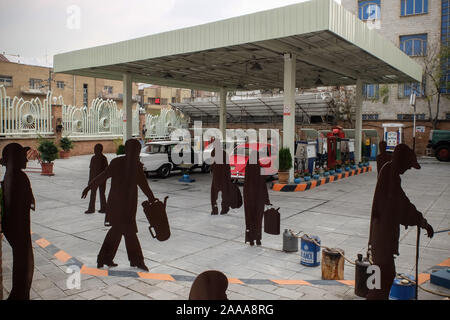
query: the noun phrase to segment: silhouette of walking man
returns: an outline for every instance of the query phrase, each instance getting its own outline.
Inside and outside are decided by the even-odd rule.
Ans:
[[[369,290],[366,297],[368,300],[383,299],[388,299],[391,287],[396,274],[394,259],[394,255],[398,255],[400,224],[406,227],[411,226],[416,226],[426,229],[428,237],[433,237],[434,232],[432,227],[422,215],[410,201],[402,189],[400,175],[404,174],[408,169],[413,168],[420,169],[415,153],[409,147],[404,144],[400,144],[394,149],[392,161],[386,162],[380,170],[374,196],[371,217],[369,241],[369,249],[372,255],[374,265],[376,265],[380,268],[381,276],[381,288]]]
[[[231,195],[229,193],[230,189],[229,186],[232,182],[231,181],[231,173],[230,166],[228,162],[228,156],[226,152],[222,147],[218,141],[214,141],[215,146],[211,154],[212,157],[214,157],[214,162],[211,167],[212,172],[211,195],[211,202],[212,210],[211,215],[217,215],[218,213],[217,201],[218,197],[218,193],[221,192],[222,200],[221,206],[221,210],[220,215],[229,213],[230,206],[229,199]]]
[[[377,171],[378,175],[385,163],[392,160],[392,154],[387,152],[386,150],[387,144],[384,140],[379,143],[380,154],[376,156],[377,167]]]
[[[110,163],[106,170],[92,180],[89,184],[83,191],[82,198],[85,198],[89,190],[93,190],[103,183],[109,178],[111,178],[111,187],[106,206],[106,219],[111,223],[111,228],[107,234],[97,258],[97,267],[102,268],[105,264],[110,267],[117,266],[113,261],[122,237],[124,236],[130,266],[139,268],[148,271],[137,235],[136,213],[137,209],[138,192],[137,187],[141,189],[151,203],[156,200],[149,186],[143,170],[143,166],[139,160],[139,156],[141,148],[140,143],[134,139],[126,140],[125,147],[125,156],[115,158]]]
[[[261,245],[262,233],[262,223],[265,205],[270,205],[266,181],[264,176],[261,173],[261,168],[259,162],[258,151],[252,151],[249,161],[245,169],[245,178],[243,190],[244,197],[245,222],[246,226],[245,243],[249,242],[253,247],[255,239],[257,246]],[[251,159],[257,159],[255,164],[250,163],[256,161]]]
[[[28,176],[21,170],[26,168],[27,159],[26,154],[30,147],[23,147],[19,144],[15,143],[11,143],[4,147],[2,154],[1,164],[7,167],[2,185],[4,204],[4,210],[2,223],[3,231],[7,240],[12,247],[13,259],[13,270],[12,289],[7,300],[29,300],[34,268],[34,260],[32,248],[30,224],[30,209],[35,211],[35,201]]]
[[[103,148],[103,144],[96,144],[94,148],[94,155],[91,159],[90,163],[89,182],[91,182],[94,178],[105,170],[108,166],[108,162],[106,157],[102,154]],[[100,208],[99,213],[106,213],[106,198],[105,194],[106,188],[106,182],[103,183],[98,186],[100,197]],[[87,211],[85,211],[86,214],[90,214],[95,212],[95,204],[96,198],[97,188],[91,190],[89,206]]]

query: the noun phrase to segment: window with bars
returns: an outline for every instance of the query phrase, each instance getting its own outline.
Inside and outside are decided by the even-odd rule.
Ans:
[[[379,120],[379,114],[363,114],[362,116],[362,120],[365,121],[375,120]]]
[[[366,99],[379,99],[379,85],[377,84],[364,84],[363,87],[363,97]]]
[[[60,89],[64,89],[65,85],[64,81],[57,81],[56,84],[57,88]]]
[[[411,56],[426,56],[427,52],[427,34],[418,34],[416,35],[410,35],[400,36],[400,49],[408,55]]]
[[[364,1],[359,1],[358,4],[359,19],[363,21],[370,20],[377,20],[381,18],[381,1],[379,0],[368,0]]]
[[[0,75],[0,85],[5,85],[3,86],[8,87],[12,86],[12,76],[6,76]]]
[[[413,121],[414,119],[414,114],[397,114],[397,120],[409,121]],[[421,114],[416,114],[416,120],[425,120],[425,114],[423,113]]]
[[[399,99],[406,98],[410,98],[411,94],[414,93],[416,94],[416,97],[423,97],[425,93],[425,83],[420,84],[422,83],[414,82],[416,83],[403,83],[398,85],[398,97]]]
[[[40,79],[36,79],[30,78],[29,81],[29,88],[32,89],[39,89],[43,87],[42,84],[43,81]]]
[[[113,94],[113,87],[111,86],[104,86],[104,91],[108,94]]]

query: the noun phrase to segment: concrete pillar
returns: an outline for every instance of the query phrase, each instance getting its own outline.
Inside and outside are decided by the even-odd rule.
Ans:
[[[225,88],[221,88],[220,91],[220,98],[219,104],[220,102],[219,122],[220,131],[222,132],[223,141],[221,142],[225,142],[226,138],[226,124],[227,120],[226,115],[227,110],[226,103],[227,95],[227,91]]]
[[[296,77],[296,58],[295,54],[288,53],[284,55],[284,98],[283,133],[283,147],[286,147],[290,149],[293,162],[292,164],[292,168],[289,173],[289,183],[293,183],[294,179],[294,172],[295,128],[295,120],[296,112],[295,99]]]
[[[132,111],[132,76],[128,73],[123,73],[123,106],[126,118],[125,128],[123,138],[124,144],[128,139],[132,138]]]
[[[355,111],[355,119],[356,123],[355,124],[355,163],[361,162],[362,158],[361,154],[362,136],[362,116],[363,94],[363,83],[361,79],[358,79],[356,85]]]

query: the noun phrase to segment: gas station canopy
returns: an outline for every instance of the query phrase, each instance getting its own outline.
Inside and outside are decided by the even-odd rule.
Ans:
[[[111,44],[59,54],[54,57],[54,68],[56,72],[118,80],[122,80],[124,72],[130,74],[134,82],[140,82],[179,87],[217,91],[223,88],[230,90],[251,90],[269,88],[283,88],[284,68],[283,53],[295,53],[296,65],[295,81],[298,87],[306,88],[321,86],[355,84],[357,79],[367,83],[394,83],[422,81],[422,68],[394,45],[332,0],[316,0],[215,22]]]

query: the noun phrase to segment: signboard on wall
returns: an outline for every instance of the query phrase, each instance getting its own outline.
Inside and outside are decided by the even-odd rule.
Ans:
[[[416,132],[423,133],[425,133],[425,126],[417,126],[416,128]]]

